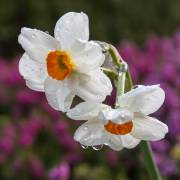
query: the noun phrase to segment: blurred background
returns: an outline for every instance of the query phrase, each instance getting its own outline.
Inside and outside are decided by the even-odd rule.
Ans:
[[[0,180],[39,180],[43,179],[60,180],[148,180],[147,172],[144,165],[139,146],[131,150],[124,150],[118,153],[113,151],[106,147],[98,151],[96,151],[90,148],[84,149],[77,143],[73,139],[73,133],[79,124],[67,119],[64,115],[53,110],[47,103],[44,94],[30,90],[25,85],[24,81],[18,72],[18,61],[24,51],[17,42],[17,38],[21,27],[25,26],[46,31],[53,35],[54,26],[59,17],[63,14],[69,11],[82,11],[88,14],[90,22],[90,29],[91,39],[95,39],[108,42],[116,46],[124,59],[129,63],[130,70],[133,76],[134,84],[161,84],[166,93],[166,99],[164,105],[155,115],[169,126],[169,132],[164,140],[152,143],[154,156],[164,180],[180,180],[180,95],[180,0],[175,0],[171,1],[167,0],[138,0],[134,1],[130,0],[62,0],[15,0],[0,0]],[[113,92],[111,97],[106,98],[109,104],[113,103],[115,94]]]

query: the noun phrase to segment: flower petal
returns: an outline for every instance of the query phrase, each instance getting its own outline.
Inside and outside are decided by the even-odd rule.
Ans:
[[[75,133],[74,138],[76,141],[80,142],[80,144],[87,146],[93,146],[100,145],[104,144],[107,140],[108,136],[104,129],[104,126],[97,121],[99,120],[95,120],[93,121],[89,121],[83,124],[77,129]]]
[[[111,94],[112,89],[112,85],[110,79],[99,69],[89,72],[90,79],[89,81],[85,81],[81,80],[79,85],[79,89],[77,91],[77,95],[81,98],[86,101],[95,102],[103,102],[106,97],[106,96]]]
[[[44,84],[42,83],[39,84],[31,81],[30,80],[26,80],[26,86],[31,89],[37,91],[44,92]]]
[[[50,51],[42,47],[34,46],[34,47],[27,49],[26,48],[26,53],[31,59],[36,61],[37,62],[45,64],[46,63],[46,59],[49,52]]]
[[[98,116],[99,113],[102,108],[108,108],[108,106],[106,105],[101,104],[92,102],[83,102],[77,105],[73,108],[68,111],[67,114],[68,117],[74,120],[89,120],[94,118]]]
[[[75,44],[76,46],[76,51],[74,47],[74,51],[72,48],[72,57],[76,65],[76,67],[77,71],[81,72],[85,72],[85,73],[89,71],[93,70],[101,66],[103,63],[105,59],[105,55],[102,52],[102,50],[100,46],[96,43],[92,41],[91,42],[87,42],[81,41],[80,40]],[[77,48],[78,45],[79,48]],[[81,46],[81,50],[80,48]],[[82,45],[79,45],[80,44]]]
[[[140,114],[136,114],[133,120],[133,128],[131,134],[135,137],[142,140],[149,140],[154,141],[159,140],[164,138],[166,133],[168,132],[168,128],[167,125],[152,117],[146,116],[144,116]]]
[[[110,135],[110,136],[109,140],[105,143],[107,145],[111,148],[116,151],[119,151],[123,149],[122,142],[121,143],[121,138],[118,137],[120,136],[114,135]]]
[[[62,85],[62,82],[59,82],[55,80],[50,77],[48,77],[45,82],[45,93],[48,103],[52,108],[56,110],[60,110],[60,109],[57,96],[58,91],[59,87],[60,89]]]
[[[122,135],[120,136],[122,144],[122,146],[128,148],[129,149],[133,148],[139,144],[141,140],[139,139],[137,139],[130,134],[125,134],[127,135]]]
[[[133,89],[130,91],[119,97],[119,102],[121,107],[126,107],[130,109],[131,111],[136,112],[140,112],[146,115],[150,114],[156,111],[160,108],[163,103],[165,98],[165,94],[163,90],[163,89],[160,88],[159,85],[154,85],[150,86],[139,86],[135,89]]]
[[[31,59],[30,58],[25,52],[24,54],[21,58],[19,64],[19,71],[20,73],[24,78],[25,79],[35,83],[40,84],[44,83],[45,79],[46,79],[47,75],[46,67],[44,65],[34,61]]]
[[[80,39],[83,40],[88,41],[89,37],[89,21],[87,15],[81,12],[81,13],[70,12],[65,14],[57,21],[54,32],[55,36],[56,39],[59,40],[60,43],[63,50],[70,50],[76,39]]]
[[[45,82],[45,92],[48,102],[55,110],[59,110],[65,112],[69,109],[72,103],[73,99],[75,96],[75,91],[78,85],[78,79],[74,77],[70,77],[61,82],[62,81],[59,81],[55,80],[50,77],[48,77]]]
[[[105,123],[105,124],[110,120],[115,123],[120,124],[122,124],[130,121],[133,117],[133,113],[131,112],[127,109],[123,108],[118,108],[120,109],[104,109],[99,113],[101,121]]]
[[[18,38],[18,42],[19,42],[25,51],[27,51],[29,49],[36,47],[41,47],[47,50],[52,50],[59,49],[60,46],[58,41],[54,38],[48,34],[42,31],[36,29],[26,28],[25,27],[21,29],[21,32]]]

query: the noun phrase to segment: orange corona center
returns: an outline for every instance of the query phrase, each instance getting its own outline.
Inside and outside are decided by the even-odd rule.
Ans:
[[[63,80],[72,72],[73,66],[74,66],[70,56],[67,52],[63,51],[59,51],[58,50],[54,51],[51,51],[48,55],[46,59],[47,63],[47,69],[49,76],[57,80]]]
[[[126,122],[128,123],[118,124],[114,123],[111,121],[107,121],[109,122],[105,125],[104,126],[106,130],[112,134],[119,135],[124,135],[130,133],[133,127],[133,125],[132,121]]]

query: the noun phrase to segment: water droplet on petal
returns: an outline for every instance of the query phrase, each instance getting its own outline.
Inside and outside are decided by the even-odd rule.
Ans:
[[[84,130],[88,130],[88,127],[86,126],[85,125]]]
[[[97,151],[102,149],[103,147],[103,145],[95,145],[97,146],[92,146],[93,149]]]
[[[79,109],[75,110],[79,113],[82,111]]]
[[[47,34],[49,34],[49,32],[47,31],[44,32]]]
[[[36,37],[36,35],[34,34],[32,34],[32,39],[35,39]]]
[[[83,149],[87,149],[89,147],[85,145],[81,145],[81,146]]]

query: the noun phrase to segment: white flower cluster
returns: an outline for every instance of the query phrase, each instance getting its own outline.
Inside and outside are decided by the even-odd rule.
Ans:
[[[163,103],[165,96],[164,92],[158,85],[146,86],[140,86],[118,97],[118,102],[121,106],[114,110],[109,106],[101,103],[105,100],[106,96],[111,94],[112,86],[110,79],[105,75],[101,69],[105,59],[105,57],[99,44],[93,41],[89,41],[89,23],[87,15],[82,13],[69,12],[62,16],[56,23],[53,37],[47,33],[36,29],[22,28],[18,40],[25,51],[19,63],[19,69],[20,73],[24,78],[28,87],[33,90],[45,92],[48,103],[56,110],[66,112],[68,117],[75,120],[85,120],[87,121],[76,130],[74,138],[84,146],[95,146],[105,144],[115,150],[120,150],[124,147],[129,148],[133,148],[142,140],[151,140],[153,141],[162,139],[168,131],[168,127],[163,123],[148,115],[158,110]],[[76,95],[85,101],[71,109],[72,102]]]

